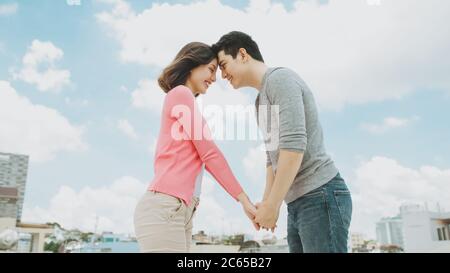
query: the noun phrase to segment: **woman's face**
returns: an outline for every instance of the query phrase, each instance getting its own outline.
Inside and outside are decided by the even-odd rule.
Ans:
[[[187,82],[194,94],[205,94],[207,90],[212,83],[216,81],[217,64],[217,60],[215,57],[209,64],[201,65],[192,70]]]

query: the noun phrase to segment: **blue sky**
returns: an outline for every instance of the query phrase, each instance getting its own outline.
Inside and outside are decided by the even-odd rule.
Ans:
[[[362,1],[353,0],[346,4],[335,1],[224,1],[109,1],[81,1],[81,6],[70,6],[64,0],[22,1],[7,0],[0,3],[0,81],[9,83],[16,95],[29,100],[31,105],[40,105],[57,111],[50,118],[64,117],[70,128],[82,127],[83,135],[60,138],[57,129],[49,133],[44,132],[47,115],[34,126],[22,125],[32,135],[36,130],[61,145],[57,146],[36,143],[24,145],[29,139],[5,125],[12,120],[20,123],[34,118],[19,110],[11,116],[1,115],[0,151],[30,154],[31,158],[25,202],[24,218],[33,221],[57,220],[66,225],[88,229],[92,226],[92,212],[103,217],[103,228],[130,233],[133,202],[139,195],[139,190],[150,181],[153,173],[153,156],[151,148],[158,132],[159,115],[154,103],[142,107],[136,106],[133,96],[143,80],[154,81],[161,69],[186,41],[199,40],[212,43],[228,30],[239,28],[254,35],[270,65],[288,66],[297,71],[309,84],[317,99],[327,148],[355,195],[352,229],[373,236],[374,224],[378,217],[395,214],[401,202],[440,202],[447,206],[446,199],[424,189],[423,194],[403,194],[394,184],[408,192],[409,179],[416,179],[420,189],[438,188],[443,193],[449,193],[449,188],[442,188],[442,181],[449,181],[450,133],[447,123],[450,101],[449,62],[442,53],[450,48],[448,20],[444,15],[450,8],[447,2],[412,1],[411,8],[421,16],[405,18],[410,28],[389,15],[403,12],[402,4],[383,3],[378,7],[369,7]],[[17,75],[25,65],[22,61],[35,40],[50,43],[64,54],[50,65],[44,62],[37,66],[42,72],[49,68],[70,71],[70,80],[59,88],[44,90]],[[250,153],[261,142],[229,140],[218,142],[236,175],[256,202],[263,190],[264,166],[259,166],[258,152]],[[232,223],[232,232],[251,232],[251,227],[236,204],[216,185],[206,187],[205,203],[222,210],[221,217]],[[211,103],[220,100],[220,94],[226,94],[228,99],[244,105],[252,103],[257,94],[255,90],[232,91],[225,82],[219,81],[204,98]],[[112,185],[117,181],[136,190],[123,194],[129,197],[122,215],[115,215],[113,200],[110,208],[97,204],[87,192],[102,194],[108,199],[120,195]],[[77,221],[74,215],[82,215],[83,206],[69,206],[66,211],[56,209],[65,200],[92,203],[86,221]],[[204,219],[215,213],[205,209],[199,216],[197,228],[219,233],[221,225],[209,226]],[[177,23],[195,21],[195,14],[201,17],[192,27],[208,23],[208,27],[177,32]],[[137,137],[133,138],[117,125],[121,119],[130,124]],[[161,19],[151,13],[154,3],[168,3],[167,8],[159,11]],[[151,90],[144,90],[151,100],[159,99],[156,86]],[[211,23],[202,4],[211,8],[210,13],[218,18]],[[229,17],[220,18],[221,11],[236,15],[236,21],[230,22]],[[282,212],[279,236],[284,236],[285,216]],[[128,6],[126,12],[114,13],[114,8],[122,4]],[[351,19],[360,20],[360,26],[350,30]],[[142,48],[150,48],[150,54],[133,55]],[[431,166],[436,174],[429,176],[422,166]],[[171,12],[182,10],[185,17],[171,17]],[[292,22],[299,25],[298,30],[290,33],[281,30],[293,28]],[[415,33],[420,32],[429,43],[421,43]],[[133,29],[145,38],[141,40],[130,34]],[[162,20],[161,26],[152,25],[153,20]],[[0,101],[7,92],[0,88]],[[102,13],[110,15],[106,21],[100,17]],[[388,195],[386,203],[375,203]],[[373,23],[376,15],[385,19]],[[44,153],[53,156],[37,160]],[[124,224],[119,224],[121,217],[128,217]],[[67,145],[75,145],[75,149],[65,149]],[[427,24],[421,24],[421,19],[429,19]],[[376,181],[381,171],[383,181]],[[362,214],[370,210],[374,212],[368,216]],[[399,34],[405,27],[409,32]],[[395,36],[406,43],[397,42]],[[346,9],[348,4],[355,12]],[[336,43],[327,43],[336,38]]]

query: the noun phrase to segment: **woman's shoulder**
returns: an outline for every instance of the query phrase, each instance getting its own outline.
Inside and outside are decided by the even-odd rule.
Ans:
[[[179,85],[171,89],[168,93],[168,95],[179,95],[188,94],[192,95],[192,91],[186,86],[182,85]]]
[[[167,94],[166,97],[167,100],[171,101],[175,100],[176,101],[180,101],[190,100],[194,99],[194,97],[191,90],[187,87],[183,85],[178,85],[170,90]]]

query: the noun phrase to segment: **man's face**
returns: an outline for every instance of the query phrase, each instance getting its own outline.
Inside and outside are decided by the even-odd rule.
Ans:
[[[227,79],[233,87],[235,89],[245,86],[242,80],[244,77],[245,66],[242,60],[242,56],[238,53],[236,58],[234,60],[231,55],[225,54],[224,49],[218,53],[218,58],[219,66],[221,70],[221,74],[223,79]]]

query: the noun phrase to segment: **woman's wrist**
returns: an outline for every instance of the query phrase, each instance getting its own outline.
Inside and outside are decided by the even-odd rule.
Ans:
[[[246,195],[244,191],[240,193],[237,197],[238,201],[243,205],[246,205],[244,204],[248,203],[249,200],[247,195]]]

